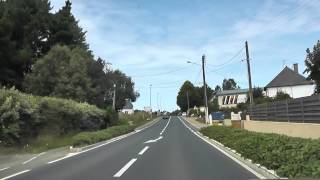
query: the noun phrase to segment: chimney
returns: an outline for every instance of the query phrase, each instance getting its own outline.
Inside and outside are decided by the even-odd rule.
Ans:
[[[297,73],[299,73],[298,68],[298,63],[294,63],[293,66],[293,70]]]

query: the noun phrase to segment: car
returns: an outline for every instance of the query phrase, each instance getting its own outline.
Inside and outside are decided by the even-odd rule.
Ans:
[[[170,118],[169,117],[168,115],[167,115],[165,115],[161,118],[165,120]]]

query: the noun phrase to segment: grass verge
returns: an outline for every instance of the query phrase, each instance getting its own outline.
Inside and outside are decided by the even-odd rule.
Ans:
[[[201,133],[209,137],[218,141],[228,147],[235,150],[245,158],[249,158],[255,163],[261,164],[269,169],[275,170],[278,175],[285,177],[311,177],[320,178],[320,140],[314,140],[290,137],[282,135],[267,133],[262,133],[252,132],[245,130],[228,127],[218,126],[210,126],[200,130]]]

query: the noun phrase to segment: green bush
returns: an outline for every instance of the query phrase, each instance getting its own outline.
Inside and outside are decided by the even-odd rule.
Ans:
[[[92,144],[102,141],[107,140],[120,135],[128,133],[134,130],[134,127],[129,125],[122,125],[118,126],[114,126],[103,130],[91,132],[83,132],[76,135],[72,138],[72,145],[75,146],[80,146]]]
[[[203,134],[220,142],[226,146],[235,150],[240,153],[243,157],[251,159],[253,162],[261,164],[267,168],[275,170],[280,176],[291,177],[320,177],[320,139],[316,140],[297,138],[274,134],[253,132],[229,127],[217,126],[210,126],[200,130]]]
[[[79,103],[71,100],[49,97],[43,97],[28,95],[12,89],[0,89],[0,145],[10,145],[23,144],[27,143],[28,139],[36,137],[43,132],[56,135],[62,135],[82,131],[97,130],[108,127],[112,122],[117,120],[117,114],[109,110],[105,111],[87,103]]]

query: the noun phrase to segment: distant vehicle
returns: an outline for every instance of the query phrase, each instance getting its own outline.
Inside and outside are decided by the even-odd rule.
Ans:
[[[186,116],[187,114],[188,113],[184,112],[183,111],[182,116]]]
[[[169,116],[168,115],[164,115],[162,118],[162,119],[166,120],[164,119],[169,119]]]

